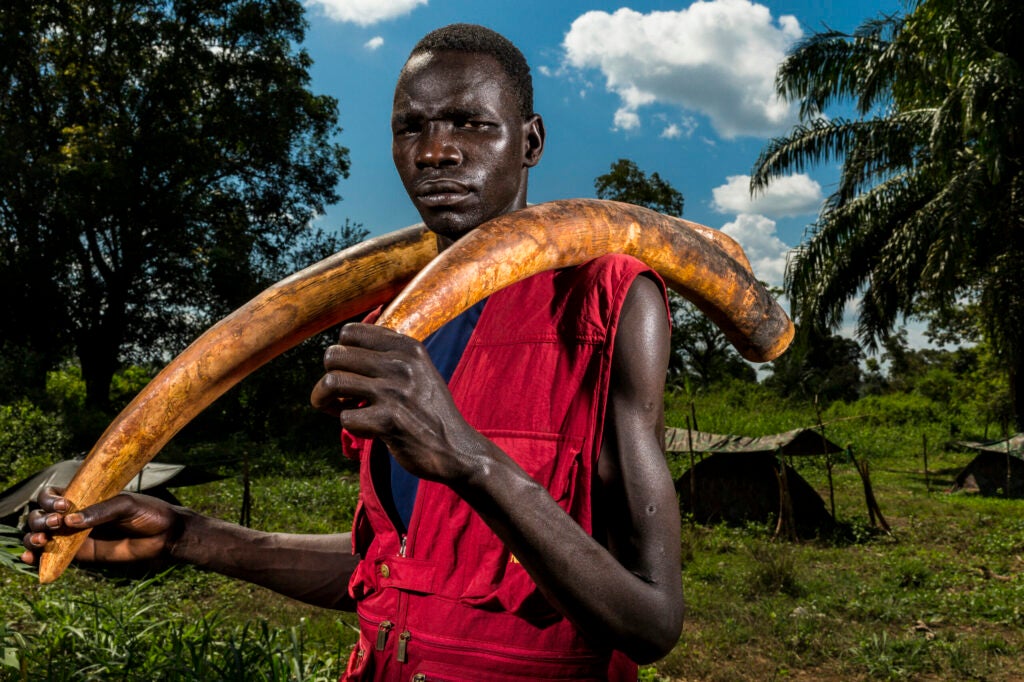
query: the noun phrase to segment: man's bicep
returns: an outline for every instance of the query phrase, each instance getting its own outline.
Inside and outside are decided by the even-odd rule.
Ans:
[[[670,333],[663,292],[655,281],[639,277],[632,285],[622,310],[613,356],[604,438],[599,468],[604,496],[601,515],[609,549],[627,568],[653,582],[678,580],[679,511],[674,488],[663,451],[664,411],[664,383],[670,349]]]

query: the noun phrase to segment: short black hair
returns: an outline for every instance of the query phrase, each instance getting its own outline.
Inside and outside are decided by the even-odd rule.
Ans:
[[[426,35],[415,45],[410,54],[410,58],[419,53],[434,51],[453,51],[489,55],[498,61],[514,86],[521,114],[524,120],[533,115],[533,85],[529,66],[522,52],[510,41],[502,35],[481,25],[462,23],[455,23],[434,30]]]

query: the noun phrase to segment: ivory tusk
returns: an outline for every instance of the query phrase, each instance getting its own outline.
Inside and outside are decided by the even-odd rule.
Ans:
[[[357,244],[276,283],[209,329],[173,360],[127,405],[101,436],[63,494],[74,509],[80,509],[118,494],[175,434],[194,417],[248,374],[304,339],[391,300],[414,275],[438,253],[438,238],[419,224]],[[44,550],[39,563],[39,582],[48,583],[58,579],[88,535],[88,531],[51,538]]]
[[[790,344],[795,330],[788,316],[754,275],[739,245],[721,232],[631,204],[591,199],[573,199],[538,204],[494,219],[458,241],[426,266],[388,307],[377,323],[422,340],[430,333],[478,301],[507,286],[542,271],[575,265],[607,253],[624,253],[640,259],[661,275],[668,285],[696,305],[717,324],[744,358],[754,362],[767,362],[779,356]]]
[[[575,199],[540,204],[488,221],[438,256],[437,238],[418,225],[354,246],[277,283],[209,329],[159,373],[105,430],[64,493],[73,509],[80,509],[116,495],[186,423],[250,372],[306,338],[393,298],[377,323],[421,340],[471,305],[498,290],[541,271],[578,264],[607,253],[627,253],[643,261],[665,278],[667,283],[711,317],[745,358],[759,363],[773,359],[783,352],[793,337],[793,324],[754,276],[741,248],[724,234],[709,228],[628,204],[599,200]],[[52,537],[40,558],[39,579],[42,584],[58,579],[89,533]]]

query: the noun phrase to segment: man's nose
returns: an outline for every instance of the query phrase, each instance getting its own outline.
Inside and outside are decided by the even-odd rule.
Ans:
[[[455,140],[453,127],[450,123],[442,122],[432,122],[425,126],[420,138],[416,156],[416,164],[422,167],[436,167],[461,164],[462,154]]]

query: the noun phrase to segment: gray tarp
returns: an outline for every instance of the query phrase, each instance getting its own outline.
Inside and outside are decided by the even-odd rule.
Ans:
[[[999,454],[1009,454],[1020,459],[1024,459],[1024,433],[1019,433],[1007,439],[995,442],[990,442],[958,441],[958,445],[967,448],[984,452],[991,452]]]
[[[689,452],[691,448],[689,437],[692,433],[692,451],[699,453],[739,453],[754,454],[775,453],[781,450],[781,454],[788,456],[799,456],[829,454],[843,452],[843,448],[824,438],[819,432],[812,429],[797,429],[769,436],[755,437],[716,434],[696,431],[689,432],[684,428],[667,428],[665,436],[667,452]]]
[[[0,494],[0,518],[4,518],[22,510],[29,504],[46,485],[67,486],[82,463],[83,459],[71,459],[55,464],[16,484]],[[166,484],[184,469],[184,465],[178,465],[150,462],[143,469],[124,489],[133,492],[149,490]]]

